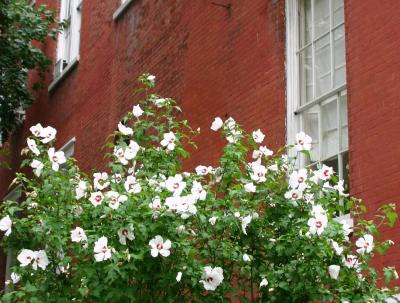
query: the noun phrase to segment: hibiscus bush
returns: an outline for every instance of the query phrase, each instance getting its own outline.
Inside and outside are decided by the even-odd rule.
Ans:
[[[383,225],[393,226],[396,216],[394,205],[383,205],[374,219],[366,220],[360,215],[366,210],[361,202],[345,193],[343,181],[338,179],[331,168],[324,165],[314,170],[309,167],[299,168],[300,157],[308,157],[313,142],[307,134],[299,133],[294,143],[274,152],[261,144],[265,139],[261,129],[248,135],[232,117],[224,121],[217,117],[210,127],[227,139],[217,168],[202,163],[192,171],[182,171],[182,161],[189,156],[188,150],[199,131],[191,128],[187,122],[175,118],[181,110],[175,100],[161,97],[154,93],[155,77],[147,74],[139,77],[138,101],[131,111],[124,116],[106,144],[108,167],[88,174],[80,171],[74,159],[66,159],[63,152],[53,148],[57,130],[38,124],[32,127],[22,165],[34,173],[18,173],[14,182],[20,185],[24,194],[22,201],[3,201],[0,229],[4,231],[3,249],[13,255],[15,261],[1,302],[322,302],[397,302],[394,296],[398,289],[384,287],[398,275],[392,266],[380,272],[370,266],[371,258],[377,253],[383,254],[394,242],[378,240],[378,228]],[[343,214],[351,214],[355,225],[344,219]]]

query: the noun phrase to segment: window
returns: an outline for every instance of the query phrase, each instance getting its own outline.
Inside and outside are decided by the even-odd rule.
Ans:
[[[120,2],[120,6],[118,8],[114,13],[113,15],[113,19],[114,21],[118,20],[121,15],[126,11],[129,6],[133,1],[134,0],[121,0]]]
[[[72,65],[79,59],[80,28],[81,26],[81,12],[82,0],[60,0],[60,20],[65,21],[65,26],[63,30],[59,35],[57,45],[57,60],[55,66],[54,77],[57,78]]]
[[[64,154],[67,159],[73,156],[75,151],[75,146],[76,138],[74,137],[68,141],[65,145],[60,148],[60,150],[64,152]]]
[[[317,166],[323,163],[334,168],[340,178],[349,184],[348,174],[348,134],[347,111],[346,74],[344,17],[344,0],[286,0],[287,10],[287,110],[288,143],[293,143],[295,134],[301,130],[309,134],[313,139],[313,148],[311,152],[311,163],[307,163],[307,159],[301,159],[300,165],[308,165]]]

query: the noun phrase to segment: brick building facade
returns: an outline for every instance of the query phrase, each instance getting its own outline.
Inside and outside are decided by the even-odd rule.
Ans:
[[[291,140],[292,121],[301,117],[298,113],[292,117],[289,104],[293,95],[289,86],[299,77],[299,72],[290,80],[289,72],[303,63],[290,57],[291,31],[299,29],[301,22],[290,18],[301,18],[298,8],[308,1],[292,0],[132,0],[115,0],[99,1],[85,0],[81,1],[71,0],[79,11],[80,16],[78,60],[69,60],[56,82],[52,73],[47,76],[46,82],[49,88],[38,93],[35,104],[28,110],[25,126],[13,135],[10,141],[13,157],[10,162],[15,170],[18,166],[20,150],[25,144],[29,126],[38,123],[55,127],[58,131],[57,148],[75,138],[74,155],[83,171],[88,171],[94,166],[100,168],[104,163],[101,148],[108,134],[112,132],[123,113],[131,109],[134,100],[132,93],[137,75],[148,72],[157,76],[157,90],[162,96],[176,98],[184,110],[185,117],[195,127],[201,127],[202,133],[198,141],[199,148],[193,155],[188,167],[196,163],[215,165],[218,154],[224,144],[223,140],[209,140],[209,126],[215,116],[233,117],[248,130],[261,128],[267,135],[266,140],[268,147],[274,149]],[[341,87],[347,97],[348,144],[345,150],[350,164],[341,163],[349,169],[350,193],[361,198],[372,212],[384,202],[398,202],[400,197],[400,57],[399,53],[400,41],[400,2],[396,0],[379,1],[371,0],[344,0],[344,21],[335,25],[335,5],[341,1],[335,0],[313,1],[310,10],[305,9],[304,16],[311,12],[314,21],[324,3],[329,3],[331,27],[326,31],[334,44],[329,44],[335,61],[334,47],[336,30],[345,31],[345,81]],[[13,178],[12,172],[0,171],[0,197],[9,194],[8,186]],[[400,265],[400,255],[397,248],[390,250],[388,257],[377,259],[377,263]],[[59,55],[56,42],[50,41],[42,47],[56,62]],[[384,237],[400,242],[398,228],[384,231]],[[38,0],[59,11],[58,1]],[[310,44],[315,53],[318,48],[319,38]],[[318,82],[318,71],[314,71],[313,78],[318,89]],[[315,23],[311,30],[314,34],[322,23]],[[333,68],[330,72],[331,82],[334,75]],[[311,60],[317,66],[318,58]]]

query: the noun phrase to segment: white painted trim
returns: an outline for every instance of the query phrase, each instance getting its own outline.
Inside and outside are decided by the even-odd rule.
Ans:
[[[113,14],[113,20],[116,21],[122,16],[130,5],[134,0],[124,0],[119,7]]]
[[[78,65],[79,61],[79,55],[73,59],[61,73],[61,74],[52,81],[48,88],[48,92],[51,93],[55,90],[55,89],[70,72]]]
[[[64,152],[67,159],[73,156],[74,154],[74,146],[76,141],[76,137],[73,137],[59,149],[59,150]],[[72,153],[68,154],[69,149],[71,149],[72,147],[73,149]]]

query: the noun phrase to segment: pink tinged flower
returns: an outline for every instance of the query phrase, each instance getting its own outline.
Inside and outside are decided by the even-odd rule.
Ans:
[[[247,235],[247,230],[246,230],[248,225],[249,225],[253,218],[251,215],[250,215],[243,217],[241,220],[241,224],[242,230],[245,235]]]
[[[86,196],[87,187],[87,183],[84,181],[82,180],[81,179],[75,189],[75,198],[78,200]]]
[[[17,259],[20,263],[21,268],[22,267],[25,267],[31,263],[35,257],[35,252],[31,250],[27,249],[22,249],[22,250],[17,257]]]
[[[207,167],[207,166],[200,165],[195,168],[195,170],[197,175],[201,175],[202,176],[206,175],[210,173],[212,173],[213,168],[210,166]]]
[[[211,130],[216,131],[217,131],[223,126],[223,122],[221,118],[220,117],[216,117],[212,123],[211,128]]]
[[[261,282],[260,283],[259,287],[262,288],[260,287],[264,287],[268,286],[269,283],[267,279],[263,278]]]
[[[81,227],[76,227],[75,229],[71,231],[71,241],[74,242],[78,243],[81,242],[87,242],[87,237],[84,231]]]
[[[253,131],[252,136],[255,142],[258,143],[262,143],[263,139],[264,141],[265,136],[261,131],[259,128],[257,131]]]
[[[54,171],[58,171],[60,165],[66,162],[66,159],[63,151],[59,151],[55,152],[55,150],[52,146],[52,148],[49,148],[48,153],[49,158],[52,164],[52,168]]]
[[[102,190],[109,186],[110,182],[108,180],[108,174],[105,172],[101,172],[103,173],[95,173],[93,174],[94,178],[94,181],[93,181],[95,189]]]
[[[35,125],[31,127],[30,126],[30,130],[33,135],[37,137],[42,137],[43,128],[41,124],[39,123]]]
[[[214,226],[215,225],[218,218],[214,216],[212,217],[208,220],[210,224]]]
[[[203,270],[203,276],[201,281],[200,279],[200,283],[202,283],[205,289],[209,291],[214,291],[222,282],[224,278],[223,275],[223,269],[220,267],[216,267],[212,268],[211,266],[205,266]]]
[[[183,178],[181,174],[176,174],[178,175],[168,177],[168,178],[165,182],[166,187],[168,191],[173,193],[175,197],[176,196],[179,196],[185,188],[186,186],[186,182],[183,181]]]
[[[133,129],[124,125],[120,122],[118,124],[118,130],[124,135],[129,136],[127,135],[132,135],[133,133]]]
[[[207,192],[205,191],[200,182],[194,181],[193,182],[193,183],[191,191],[192,194],[195,198],[196,199],[203,201],[206,199]]]
[[[302,198],[303,196],[303,192],[297,189],[292,189],[285,193],[285,198],[292,201],[296,201]]]
[[[34,251],[34,257],[32,265],[33,270],[37,270],[37,267],[40,267],[44,271],[49,263],[49,261],[46,253],[44,250]]]
[[[121,203],[125,202],[128,199],[127,196],[123,195],[121,195],[117,192],[113,191],[110,191],[106,193],[106,196],[109,200],[109,207],[113,209],[118,209]]]
[[[141,105],[135,105],[132,110],[133,114],[136,118],[139,118],[141,115],[142,117],[143,111],[140,106]]]
[[[176,277],[176,281],[179,283],[181,280],[182,276],[182,272],[178,272]]]
[[[93,192],[90,197],[89,200],[95,207],[99,206],[103,202],[104,198],[103,194],[99,191],[95,192]]]
[[[266,167],[256,162],[252,162],[250,167],[252,171],[251,170],[250,176],[252,180],[258,183],[264,182],[266,181],[266,177],[265,176],[267,171]]]
[[[337,255],[341,255],[343,251],[343,247],[340,247],[338,243],[336,241],[332,240],[331,239],[331,243],[334,250],[336,254]]]
[[[42,171],[44,167],[43,163],[35,159],[35,160],[32,161],[30,166],[34,169],[34,174],[38,177],[40,176]]]
[[[348,255],[345,257],[343,257],[343,262],[345,267],[346,266],[348,268],[358,268],[360,264],[359,265],[358,258],[356,256],[352,255]]]
[[[370,253],[374,247],[373,238],[373,236],[368,234],[367,234],[362,237],[359,238],[356,242],[356,246],[358,247],[357,251],[359,254]]]
[[[94,256],[96,261],[99,262],[104,261],[111,258],[111,250],[108,246],[108,241],[107,237],[103,237],[105,236],[101,237],[95,242],[94,251]]]
[[[163,136],[163,140],[160,142],[161,146],[165,147],[169,150],[174,150],[176,145],[175,143],[176,141],[176,137],[174,133],[172,132],[168,132],[170,133],[165,133]]]
[[[308,225],[310,228],[309,230],[310,234],[314,234],[321,235],[327,225],[328,221],[327,217],[322,215],[318,215],[314,217],[309,219],[308,221]]]
[[[0,230],[5,232],[5,236],[9,236],[11,234],[12,228],[12,221],[9,216],[8,214],[7,216],[3,217],[0,221]]]
[[[125,190],[129,193],[140,193],[142,189],[140,184],[139,184],[134,176],[128,176],[124,184]]]
[[[244,188],[246,192],[251,193],[257,192],[256,191],[256,186],[252,183],[248,183],[246,184],[245,184]]]
[[[39,149],[37,147],[35,140],[31,139],[28,138],[27,141],[28,148],[36,155],[38,156],[40,153]]]
[[[118,230],[118,233],[119,241],[122,245],[126,245],[126,240],[127,240],[131,241],[135,239],[134,233],[134,229],[132,224],[130,224],[126,227],[124,227]]]
[[[336,280],[338,278],[340,270],[340,266],[338,265],[331,265],[328,267],[328,271],[331,278]]]
[[[44,128],[43,127],[40,137],[44,138],[40,141],[45,144],[55,139],[57,133],[56,129],[50,126],[48,126]]]
[[[159,254],[164,257],[168,257],[170,255],[171,241],[169,240],[167,240],[164,242],[163,238],[159,235],[155,236],[152,240],[150,240],[149,244],[151,247],[151,253],[152,257],[157,257]]]
[[[312,138],[303,132],[298,132],[300,133],[296,134],[296,141],[295,148],[299,151],[305,150],[307,151],[311,150],[311,148]]]
[[[301,191],[305,191],[304,190],[307,186],[306,181],[308,177],[306,169],[301,169],[298,171],[293,171],[289,179],[289,186],[294,189],[298,189],[297,188]]]
[[[333,173],[333,168],[325,165],[323,165],[321,169],[318,172],[318,176],[320,180],[326,181],[330,179]]]

